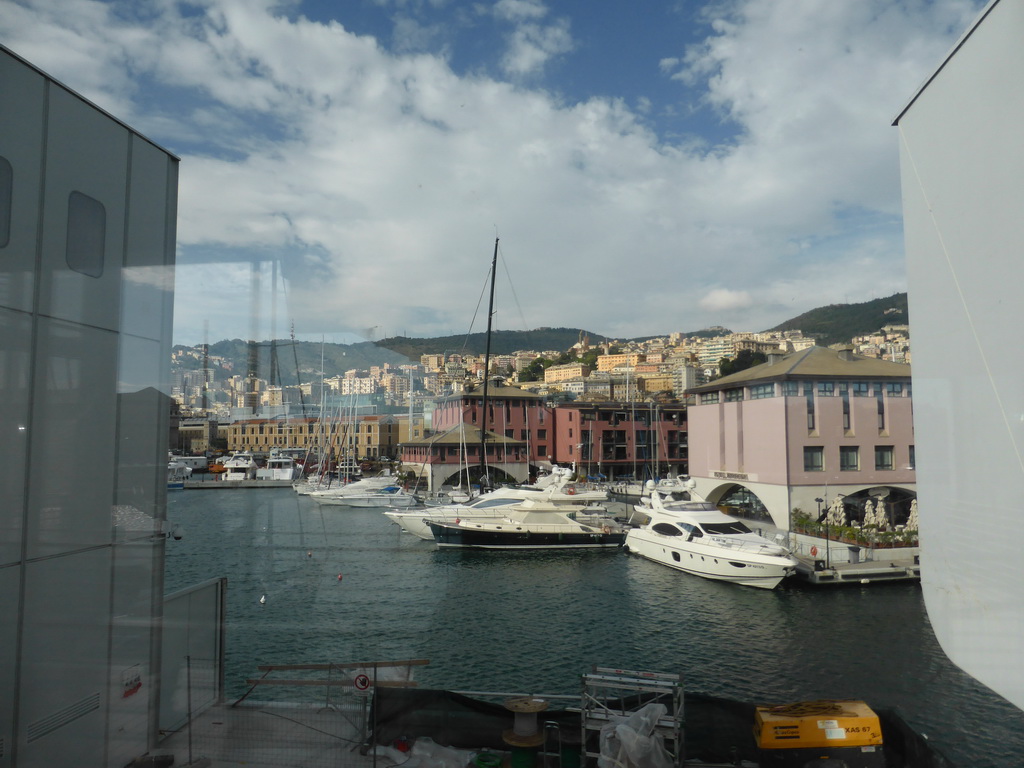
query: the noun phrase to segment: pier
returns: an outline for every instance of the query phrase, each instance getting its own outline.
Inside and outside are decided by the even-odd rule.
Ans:
[[[888,560],[869,560],[858,562],[844,562],[827,564],[824,560],[807,556],[794,554],[798,562],[795,576],[803,581],[816,585],[857,584],[865,585],[875,583],[898,581],[920,581],[920,567],[917,556]]]

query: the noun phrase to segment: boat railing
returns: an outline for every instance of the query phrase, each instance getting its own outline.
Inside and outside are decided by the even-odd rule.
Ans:
[[[762,542],[757,542],[734,539],[729,537],[715,536],[712,535],[707,538],[716,545],[726,549],[741,552],[777,556],[785,555],[788,551],[782,546],[768,541]]]

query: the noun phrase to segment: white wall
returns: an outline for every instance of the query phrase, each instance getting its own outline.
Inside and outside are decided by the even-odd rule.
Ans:
[[[1019,706],[1024,706],[1024,661],[1019,649],[1024,636],[1024,582],[1019,539],[1024,480],[1024,352],[1019,341],[1024,318],[1020,287],[1024,281],[1024,231],[1021,204],[1024,193],[1024,152],[1020,149],[1024,115],[1024,1],[1004,0],[990,4],[985,17],[898,120],[911,322],[914,345],[913,371],[923,589],[929,615],[939,641],[954,663]]]

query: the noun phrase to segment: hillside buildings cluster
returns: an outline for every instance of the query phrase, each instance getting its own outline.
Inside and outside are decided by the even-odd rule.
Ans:
[[[566,350],[526,350],[507,355],[491,355],[490,372],[537,394],[558,399],[594,402],[681,400],[686,390],[716,378],[722,359],[731,360],[744,351],[765,355],[790,353],[814,346],[816,340],[798,331],[754,333],[726,333],[725,329],[721,335],[686,337],[679,333],[642,341],[589,343],[584,337],[567,352],[578,358],[572,362],[547,366],[540,381],[525,381],[524,373],[537,359],[555,361],[566,355]],[[183,413],[227,422],[253,415],[307,414],[340,398],[356,399],[376,412],[407,408],[410,392],[421,398],[439,397],[459,391],[466,381],[479,381],[483,378],[484,356],[463,353],[423,354],[418,363],[398,365],[385,363],[291,386],[283,386],[263,378],[235,372],[232,361],[207,353],[202,347],[176,348],[172,358],[172,395]],[[911,362],[908,325],[886,325],[876,333],[857,337],[851,341],[854,354],[902,363]],[[595,361],[591,366],[579,361],[584,356]]]

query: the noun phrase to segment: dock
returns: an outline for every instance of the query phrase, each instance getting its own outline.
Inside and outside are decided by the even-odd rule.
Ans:
[[[920,566],[916,555],[904,560],[870,560],[858,562],[834,562],[827,564],[824,560],[794,553],[794,557],[798,562],[795,577],[814,585],[859,584],[864,585],[885,582],[908,581],[920,581]]]

